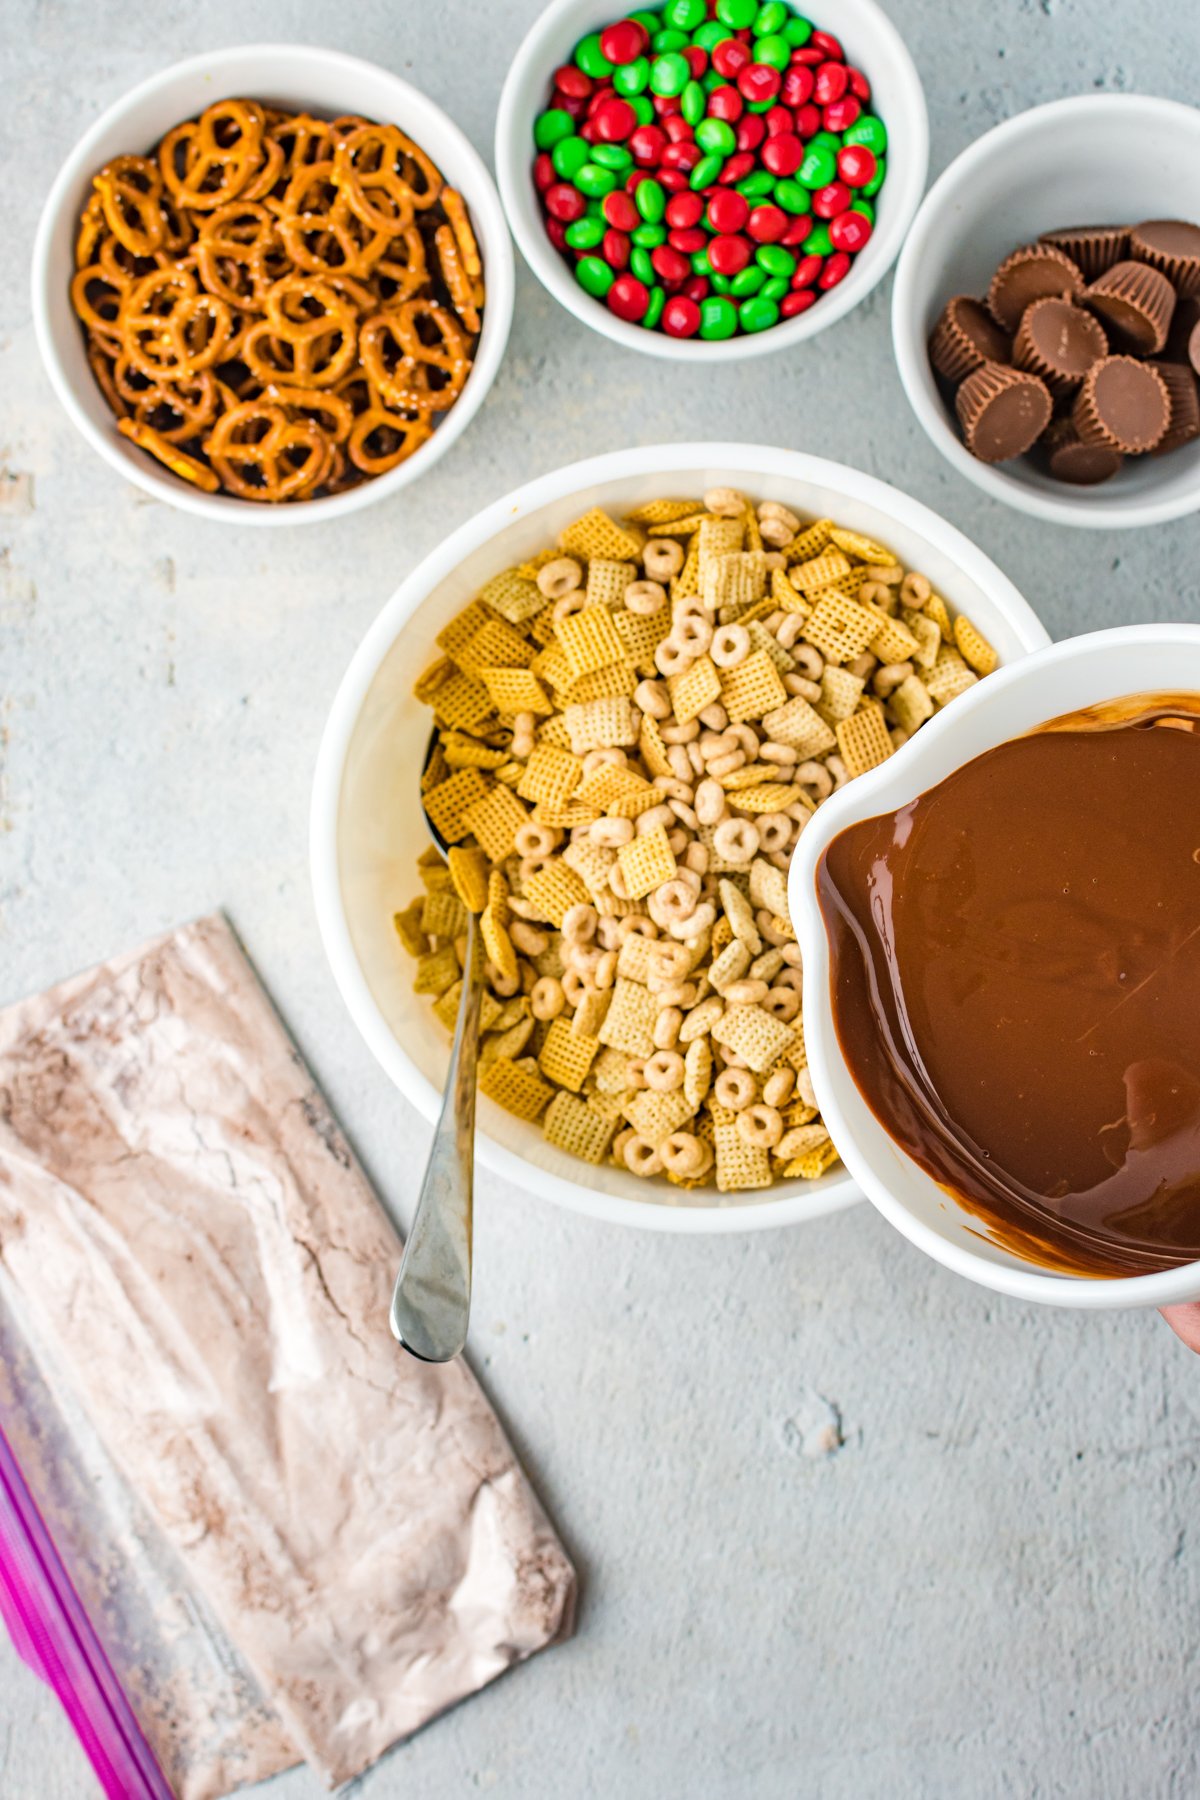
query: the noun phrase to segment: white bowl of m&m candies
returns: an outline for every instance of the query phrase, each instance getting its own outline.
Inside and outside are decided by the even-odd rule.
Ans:
[[[842,318],[877,285],[896,256],[921,197],[927,167],[928,127],[921,82],[901,37],[874,0],[827,0],[809,16],[787,0],[672,0],[621,16],[609,0],[553,0],[521,44],[501,93],[495,156],[501,196],[519,249],[544,286],[581,321],[629,348],[678,360],[730,360],[794,346]]]

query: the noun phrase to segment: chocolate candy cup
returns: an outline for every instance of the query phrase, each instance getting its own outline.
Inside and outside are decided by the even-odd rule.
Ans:
[[[1146,453],[1160,443],[1167,429],[1170,409],[1166,385],[1155,367],[1127,355],[1108,356],[1092,366],[1083,380],[1071,416],[1079,435],[1085,443],[1104,446],[1128,454]]]
[[[1010,341],[981,302],[971,296],[959,295],[948,301],[929,340],[929,358],[935,371],[949,381],[959,382],[985,361],[1008,363],[1011,357]]]
[[[956,410],[968,451],[985,463],[998,463],[1021,454],[1033,445],[1051,419],[1052,403],[1048,387],[1034,375],[994,363],[985,363],[967,377],[956,393]]]
[[[1101,316],[1124,348],[1146,355],[1156,355],[1165,345],[1175,304],[1174,289],[1164,275],[1147,264],[1128,260],[1116,264],[1087,288],[1083,298],[1086,305]]]
[[[1200,436],[1200,397],[1192,370],[1186,365],[1178,363],[1156,362],[1154,366],[1167,391],[1169,411],[1167,429],[1152,453],[1157,457],[1179,448]]]
[[[1119,452],[1106,446],[1083,443],[1071,419],[1066,418],[1054,421],[1041,440],[1047,454],[1047,470],[1053,478],[1074,485],[1096,485],[1111,478],[1122,466],[1123,458]]]
[[[1200,297],[1180,296],[1177,301],[1162,358],[1163,361],[1190,363],[1197,374],[1200,375]]]
[[[1081,226],[1040,233],[1039,242],[1049,244],[1063,252],[1080,270],[1087,281],[1095,280],[1115,263],[1126,258],[1128,254],[1129,232],[1127,227],[1107,226]]]
[[[999,324],[1008,332],[1015,333],[1025,309],[1037,299],[1053,295],[1071,297],[1083,292],[1084,279],[1074,263],[1058,249],[1046,243],[1034,243],[1014,250],[1000,265],[993,276],[987,295],[988,308]]]
[[[1055,394],[1067,393],[1077,386],[1092,364],[1108,353],[1108,342],[1102,326],[1094,316],[1066,299],[1050,296],[1036,301],[1025,310],[1013,346],[1013,361],[1016,366],[1035,374],[1045,381]]]
[[[1133,228],[1130,234],[1130,257],[1159,270],[1179,294],[1190,296],[1200,294],[1200,225],[1183,220],[1154,220],[1145,222]]]

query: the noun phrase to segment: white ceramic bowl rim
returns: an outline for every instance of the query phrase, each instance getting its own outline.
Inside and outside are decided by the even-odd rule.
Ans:
[[[52,385],[76,427],[110,465],[154,497],[201,516],[254,527],[284,527],[329,521],[385,499],[415,481],[449,450],[482,405],[500,367],[511,324],[515,285],[512,244],[497,192],[487,168],[460,128],[428,97],[383,66],[318,46],[295,44],[247,44],[202,53],[163,68],[118,98],[89,126],[62,163],[42,209],[32,255],[31,290],[35,336]],[[304,90],[314,111],[326,111],[320,96],[334,78],[349,83],[387,86],[392,111],[410,122],[413,135],[438,163],[452,158],[483,244],[488,286],[481,338],[472,371],[461,396],[423,446],[397,468],[336,495],[290,505],[261,505],[220,494],[208,495],[167,472],[98,423],[81,400],[60,353],[53,310],[59,287],[70,278],[56,257],[53,241],[66,208],[74,217],[81,194],[104,151],[99,150],[113,129],[172,86],[205,83],[207,100],[198,91],[193,105],[199,106],[230,91],[219,86],[228,71],[241,72],[251,62],[262,62],[258,91],[269,95]],[[72,311],[69,324],[77,335],[80,329]],[[140,143],[128,143],[127,152],[141,150]]]
[[[542,105],[550,74],[585,30],[620,16],[618,10],[591,0],[550,0],[516,52],[501,93],[496,125],[495,162],[503,204],[521,253],[544,287],[583,323],[630,349],[675,361],[711,362],[755,357],[795,347],[842,319],[872,291],[893,263],[920,202],[928,169],[928,116],[920,77],[906,44],[888,15],[872,0],[827,0],[820,24],[851,39],[847,52],[871,71],[886,67],[894,98],[881,108],[889,134],[888,170],[878,229],[844,280],[805,313],[762,332],[713,341],[675,339],[618,319],[580,287],[546,236],[531,184],[533,104]]]
[[[366,633],[336,693],[319,750],[310,812],[310,865],[318,923],[335,980],[357,1026],[378,1062],[429,1122],[436,1118],[443,1096],[411,1058],[388,1024],[358,963],[341,891],[337,831],[344,767],[359,714],[380,665],[417,608],[471,551],[486,543],[517,516],[621,476],[719,468],[739,476],[793,479],[836,488],[850,498],[902,518],[990,595],[1027,651],[1047,642],[1047,634],[1033,610],[987,556],[940,516],[890,485],[847,466],[797,452],[744,444],[683,443],[642,447],[599,455],[541,476],[495,502],[447,536],[397,588]],[[717,1233],[786,1225],[854,1204],[862,1195],[849,1175],[825,1189],[818,1206],[799,1197],[706,1208],[644,1203],[575,1187],[492,1141],[482,1129],[476,1136],[480,1163],[522,1188],[599,1219],[672,1232]]]
[[[943,746],[966,732],[975,714],[1003,703],[1005,695],[1047,669],[1061,669],[1086,655],[1119,654],[1147,645],[1178,649],[1182,642],[1200,654],[1200,625],[1129,625],[1061,641],[999,669],[928,724],[902,752],[829,799],[803,834],[790,877],[790,894],[805,962],[805,1034],[812,1076],[822,1113],[847,1165],[874,1206],[916,1246],[953,1271],[1011,1298],[1088,1309],[1159,1306],[1200,1295],[1200,1261],[1146,1275],[1115,1278],[1078,1277],[991,1261],[961,1241],[947,1237],[924,1223],[893,1193],[886,1178],[872,1160],[829,1072],[836,1065],[859,1111],[867,1109],[849,1075],[837,1041],[829,995],[830,965],[828,942],[815,895],[817,864],[831,841],[850,824],[896,809],[950,773],[948,768],[930,775],[924,772]],[[1098,697],[1145,690],[1139,685],[1122,688],[1117,684]],[[1074,707],[1073,702],[1043,711],[1046,720]],[[997,743],[1022,734],[1020,726],[989,739]],[[1173,685],[1167,674],[1156,686],[1161,691]],[[907,1161],[895,1145],[891,1152]],[[973,759],[962,756],[954,767]]]
[[[1064,492],[1062,497],[1020,483],[1000,467],[983,464],[965,448],[934,387],[928,369],[925,322],[917,317],[916,291],[930,256],[930,239],[946,212],[961,213],[963,191],[986,166],[1005,163],[1013,145],[1033,131],[1051,129],[1069,143],[1073,130],[1082,123],[1128,120],[1172,128],[1195,140],[1200,124],[1200,111],[1184,103],[1142,94],[1085,94],[1062,98],[1018,113],[971,142],[936,179],[918,208],[899,258],[892,294],[892,336],[897,366],[907,398],[928,437],[945,458],[974,485],[1002,501],[1046,522],[1097,529],[1128,528],[1167,522],[1200,509],[1200,480],[1191,493],[1118,501],[1106,487]],[[962,230],[969,231],[969,219],[962,220]]]

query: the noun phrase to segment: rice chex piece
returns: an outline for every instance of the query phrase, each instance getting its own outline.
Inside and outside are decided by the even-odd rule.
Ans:
[[[624,696],[571,704],[565,710],[564,717],[573,752],[580,757],[593,749],[631,747],[638,741],[638,730],[630,700]]]
[[[582,996],[570,1021],[569,1029],[572,1034],[595,1042],[599,1048],[598,1032],[606,1017],[612,1000],[612,989],[602,990],[587,989]]]
[[[901,619],[882,615],[879,629],[870,645],[871,653],[878,657],[882,663],[896,663],[908,661],[919,647],[918,640]]]
[[[801,565],[818,555],[831,541],[832,521],[827,518],[814,521],[797,535],[788,547],[787,553],[789,561]]]
[[[716,1161],[716,1179],[718,1190],[723,1193],[757,1189],[769,1186],[771,1181],[770,1159],[767,1150],[747,1144],[735,1125],[715,1125],[714,1132],[714,1144]]]
[[[839,750],[850,776],[854,777],[884,762],[894,753],[882,708],[876,704],[871,704],[842,721],[836,727]]]
[[[821,680],[822,697],[817,703],[817,711],[832,727],[854,712],[865,689],[865,680],[831,664],[824,669]]]
[[[496,785],[483,797],[464,809],[463,821],[493,862],[500,863],[513,852],[515,832],[526,822],[528,815],[525,808],[510,789]]]
[[[515,1062],[504,1057],[499,1057],[479,1067],[478,1087],[483,1094],[512,1115],[530,1122],[537,1120],[554,1096],[554,1089],[540,1078],[534,1069],[522,1062]]]
[[[459,771],[424,793],[424,808],[435,829],[447,843],[457,842],[469,834],[471,828],[464,818],[466,808],[486,797],[491,787],[476,768],[468,768]]]
[[[642,548],[642,533],[621,528],[602,508],[594,507],[571,523],[559,534],[558,543],[561,550],[589,561],[595,558],[623,561],[636,560]]]
[[[753,814],[782,813],[788,806],[808,803],[804,789],[794,784],[764,781],[739,789],[731,798],[731,805],[736,809]]]
[[[653,778],[673,777],[673,771],[667,755],[667,747],[661,735],[657,722],[644,715],[639,733],[638,746],[641,757]]]
[[[419,957],[428,951],[428,943],[420,924],[423,907],[423,898],[417,898],[406,907],[393,913],[393,925],[406,951],[413,957]]]
[[[804,634],[807,640],[818,648],[830,663],[842,664],[852,660],[864,650],[879,633],[881,620],[878,612],[835,591],[824,595],[804,625]]]
[[[487,582],[479,591],[478,599],[512,624],[520,624],[542,611],[549,603],[534,581],[522,577],[513,569],[502,572]]]
[[[684,1060],[684,1094],[694,1108],[698,1109],[708,1093],[712,1082],[713,1058],[710,1044],[707,1037],[700,1036],[694,1039],[688,1046]]]
[[[615,849],[600,845],[587,839],[569,842],[562,850],[562,858],[580,877],[594,899],[596,895],[608,890],[608,875],[617,858]]]
[[[548,1107],[543,1120],[544,1135],[548,1143],[591,1164],[598,1164],[602,1161],[614,1133],[615,1121],[606,1118],[597,1110],[571,1093],[560,1090]]]
[[[529,668],[537,653],[525,637],[504,620],[488,613],[483,624],[452,658],[463,672],[479,677],[485,668]]]
[[[652,1056],[654,1047],[652,1032],[658,1009],[655,996],[641,983],[619,976],[614,984],[612,1001],[607,1015],[597,1035],[602,1044],[636,1057]]]
[[[936,622],[943,639],[948,643],[952,641],[954,636],[952,623],[946,601],[939,595],[933,592],[926,601],[923,609],[926,615]]]
[[[723,993],[725,988],[745,975],[750,963],[751,954],[748,946],[735,936],[716,956],[708,971],[708,978],[713,988],[719,993]]]
[[[582,762],[569,751],[539,742],[532,752],[520,778],[517,793],[527,801],[563,804],[574,795],[582,778]]]
[[[888,710],[899,726],[911,735],[934,713],[934,701],[922,680],[915,673],[909,676],[892,691],[887,703]]]
[[[467,607],[453,617],[437,635],[435,641],[448,657],[458,662],[458,653],[494,615],[478,600],[473,600]]]
[[[667,684],[676,721],[682,725],[687,724],[709,705],[722,697],[722,679],[708,654],[701,654],[685,671],[667,678]]]
[[[489,692],[483,683],[454,669],[449,677],[438,684],[431,701],[438,725],[470,732],[478,731],[493,715],[495,708]]]
[[[771,741],[793,748],[799,761],[811,760],[824,755],[834,748],[836,740],[832,728],[802,696],[795,696],[788,699],[785,705],[763,716],[762,724]]]
[[[755,1005],[741,1005],[727,1009],[711,1028],[712,1037],[742,1057],[755,1073],[763,1074],[769,1070],[792,1042],[795,1034],[787,1024]]]
[[[695,541],[699,581],[703,583],[709,562],[715,558],[741,551],[744,543],[745,531],[744,519],[705,515],[701,522]]]
[[[701,504],[694,500],[682,500],[654,499],[630,510],[627,516],[630,521],[639,524],[660,526],[682,519],[702,516]]]
[[[623,1095],[629,1088],[628,1066],[631,1059],[625,1052],[611,1047],[601,1049],[593,1065],[592,1074],[596,1089],[601,1094],[617,1096]]]
[[[552,1021],[538,1057],[539,1067],[544,1077],[560,1087],[579,1093],[601,1046],[598,1038],[574,1032],[569,1022],[561,1016]]]
[[[658,1148],[666,1138],[682,1128],[694,1115],[696,1108],[688,1099],[682,1089],[667,1093],[642,1090],[637,1092],[622,1104],[621,1110],[625,1118],[640,1136]]]
[[[828,1142],[786,1163],[783,1171],[785,1178],[817,1179],[841,1159],[833,1143]]]
[[[771,659],[762,651],[753,652],[738,666],[720,671],[720,698],[732,722],[738,723],[760,718],[766,713],[779,709],[787,702],[788,695],[779,673]]]
[[[575,679],[623,660],[624,647],[607,608],[602,606],[587,606],[559,620],[557,627],[558,639],[566,655]]]
[[[829,541],[855,560],[879,567],[894,565],[897,559],[889,549],[862,534],[833,524],[829,529]]]
[[[917,668],[925,670],[932,667],[942,643],[942,634],[937,622],[925,613],[902,607],[901,618],[912,634],[917,646],[910,655]]]
[[[621,610],[613,613],[613,623],[622,641],[623,656],[632,663],[641,677],[654,678],[658,673],[655,661],[656,648],[670,632],[672,622],[669,608],[665,606],[657,613],[648,615]]]
[[[967,688],[975,684],[979,678],[969,667],[958,651],[944,643],[933,666],[924,676],[925,684],[935,701],[940,705],[946,704]]]
[[[524,883],[524,897],[537,909],[539,914],[560,929],[566,913],[572,906],[590,901],[589,893],[579,874],[559,857],[549,859],[543,869],[526,877]]]
[[[618,848],[618,860],[629,899],[642,899],[676,874],[677,866],[675,856],[669,845],[665,827],[660,825]]]
[[[423,931],[428,935],[451,939],[461,934],[466,928],[466,910],[458,896],[452,889],[428,892],[423,900],[421,924]]]
[[[771,598],[775,607],[788,612],[798,612],[806,616],[812,609],[810,602],[793,586],[784,569],[774,568],[771,572]]]
[[[772,915],[786,917],[788,913],[788,887],[786,875],[763,857],[756,857],[750,865],[749,879],[750,901],[755,908],[768,910]]]
[[[806,592],[826,587],[836,583],[851,570],[851,563],[844,553],[835,548],[826,550],[814,557],[803,561],[793,561],[789,556],[788,577],[794,586]]]
[[[446,945],[435,951],[431,951],[419,957],[413,987],[414,993],[440,995],[461,978],[461,971],[456,953],[452,945]]]
[[[978,675],[985,676],[993,672],[998,663],[998,656],[993,646],[965,615],[960,614],[954,621],[954,641],[961,655],[966,662]]]
[[[703,560],[701,593],[706,606],[711,610],[730,608],[730,619],[735,618],[764,596],[767,574],[765,554],[758,550],[709,555]]]
[[[618,954],[617,976],[633,980],[643,985],[647,984],[652,953],[656,947],[656,942],[638,933],[631,933],[621,944]]]
[[[589,563],[586,586],[586,598],[589,606],[602,605],[609,609],[615,609],[623,605],[625,590],[636,577],[636,564],[629,562],[597,557]]]
[[[790,672],[796,667],[796,659],[758,619],[748,620],[742,619],[751,641],[751,651],[765,651],[782,675]]]
[[[758,954],[762,948],[762,942],[755,920],[753,911],[745,894],[734,880],[722,878],[718,884],[719,896],[723,910],[736,939],[746,944],[752,954]]]
[[[622,697],[632,699],[637,683],[637,676],[632,663],[622,660],[574,679],[562,700],[565,706]]]
[[[575,797],[583,804],[591,806],[602,812],[607,810],[613,802],[625,796],[648,789],[649,783],[633,769],[606,763],[584,779]]]
[[[542,716],[549,716],[554,710],[553,704],[538,678],[529,669],[487,668],[480,672],[494,708],[502,714],[512,715],[525,711]]]

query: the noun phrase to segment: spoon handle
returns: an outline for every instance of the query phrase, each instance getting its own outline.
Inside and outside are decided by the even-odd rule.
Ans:
[[[467,1335],[471,1290],[474,1134],[478,1040],[483,984],[483,958],[476,955],[477,925],[474,913],[468,914],[465,972],[443,1102],[413,1222],[394,1289],[390,1319],[393,1334],[410,1354],[429,1362],[446,1362],[462,1351]]]

